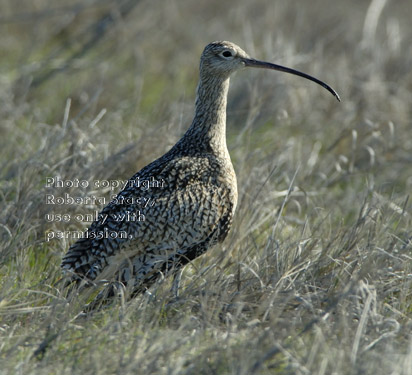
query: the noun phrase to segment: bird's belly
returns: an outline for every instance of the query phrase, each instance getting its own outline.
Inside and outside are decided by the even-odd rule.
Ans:
[[[148,218],[145,226],[152,234],[145,240],[133,241],[127,244],[117,256],[111,258],[109,262],[113,267],[117,265],[117,274],[121,281],[128,283],[132,280],[133,287],[135,288],[147,283],[148,278],[153,280],[158,278],[160,274],[167,273],[172,269],[178,269],[185,261],[178,264],[172,264],[177,257],[185,257],[191,260],[198,256],[217,243],[223,241],[230,229],[236,202],[233,197],[233,192],[226,190],[224,194],[220,191],[216,191],[216,196],[208,193],[208,199],[197,201],[187,195],[179,197],[181,205],[177,206],[161,219],[158,217]]]

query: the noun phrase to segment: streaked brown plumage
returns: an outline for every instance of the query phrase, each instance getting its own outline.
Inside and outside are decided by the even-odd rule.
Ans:
[[[92,281],[101,280],[116,280],[131,286],[135,293],[145,290],[162,275],[173,273],[217,243],[222,242],[230,229],[237,202],[237,188],[236,177],[226,145],[226,105],[230,74],[246,66],[278,70],[302,76],[323,86],[339,99],[335,91],[324,83],[303,73],[276,65],[251,59],[242,49],[230,42],[215,42],[206,46],[200,60],[200,78],[197,90],[196,107],[194,119],[189,129],[170,151],[141,170],[132,177],[123,191],[118,194],[118,198],[141,199],[137,204],[109,203],[100,214],[108,219],[94,222],[86,232],[88,237],[81,239],[72,245],[62,261],[62,267],[71,279]],[[108,233],[127,233],[127,238],[91,238],[104,231]],[[140,213],[141,221],[119,220],[119,215]],[[160,184],[148,189],[138,186],[138,182],[152,179]]]

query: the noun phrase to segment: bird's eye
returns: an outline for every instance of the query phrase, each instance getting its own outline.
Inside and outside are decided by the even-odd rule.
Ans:
[[[233,57],[233,55],[232,51],[228,50],[223,51],[220,55],[223,57],[228,58]]]

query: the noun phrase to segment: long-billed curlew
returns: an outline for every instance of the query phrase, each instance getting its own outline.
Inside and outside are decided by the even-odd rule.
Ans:
[[[339,100],[339,96],[330,86],[315,78],[295,70],[250,58],[241,48],[231,42],[217,41],[206,46],[200,59],[200,74],[195,105],[195,114],[192,124],[181,139],[164,155],[145,167],[133,176],[117,197],[100,212],[100,218],[89,227],[84,237],[72,245],[63,259],[62,267],[71,280],[94,282],[101,280],[117,281],[129,286],[134,294],[145,290],[163,275],[174,274],[183,266],[203,253],[215,244],[224,241],[231,226],[237,202],[237,185],[235,172],[226,146],[226,106],[230,74],[244,67],[264,68],[295,74],[318,83],[329,91]],[[127,233],[126,239],[119,235]],[[137,215],[145,220],[136,220]]]

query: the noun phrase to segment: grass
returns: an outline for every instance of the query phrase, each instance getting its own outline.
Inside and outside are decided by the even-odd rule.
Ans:
[[[412,209],[410,195],[412,184],[411,142],[412,88],[409,15],[412,7],[408,2],[348,1],[332,5],[325,0],[308,3],[293,1],[218,2],[168,1],[157,7],[147,1],[93,1],[78,3],[39,1],[19,9],[17,3],[0,2],[1,11],[0,120],[1,149],[0,178],[0,374],[412,374]],[[68,298],[59,286],[60,261],[73,239],[45,241],[45,232],[83,229],[87,223],[46,221],[46,213],[85,214],[99,207],[45,205],[45,193],[108,197],[110,191],[92,188],[45,188],[46,177],[57,176],[69,180],[124,180],[162,154],[184,133],[192,117],[199,55],[204,45],[219,38],[234,41],[255,57],[286,65],[312,74],[334,86],[343,100],[340,104],[320,88],[301,79],[276,73],[247,70],[232,78],[228,109],[228,145],[238,177],[239,202],[234,225],[227,240],[185,268],[179,300],[172,300],[170,279],[155,285],[149,294],[118,303],[88,317],[81,317],[82,296]]]

